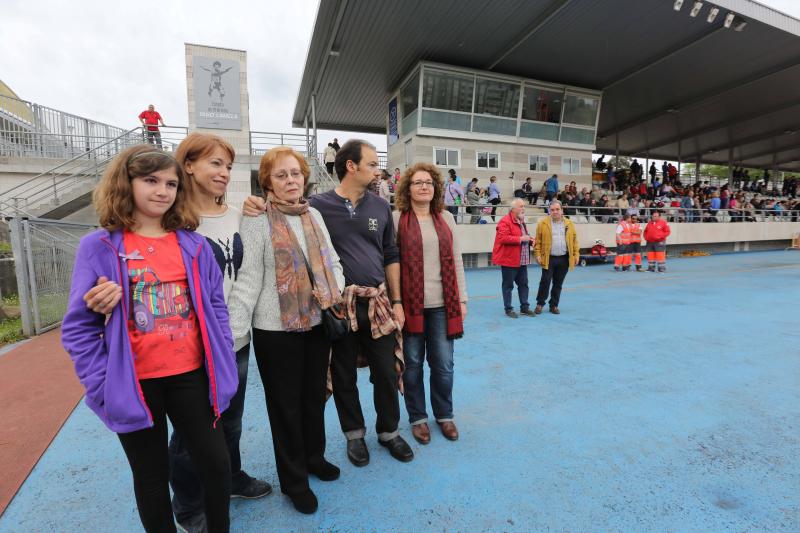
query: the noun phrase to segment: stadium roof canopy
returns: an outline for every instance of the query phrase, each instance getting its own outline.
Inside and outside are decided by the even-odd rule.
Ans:
[[[311,97],[314,93],[317,128],[378,133],[386,133],[387,100],[405,75],[421,60],[442,63],[604,91],[595,152],[624,154],[661,159],[727,164],[731,149],[733,161],[748,166],[800,171],[800,21],[751,0],[718,0],[704,3],[697,17],[689,16],[695,0],[685,0],[680,11],[674,10],[675,0],[505,0],[496,3],[481,0],[321,0],[293,117],[293,125],[299,127],[311,113]],[[711,7],[719,7],[719,13],[711,24],[707,20]],[[736,14],[731,29],[724,26],[728,12]],[[739,31],[733,30],[742,20],[747,24]]]

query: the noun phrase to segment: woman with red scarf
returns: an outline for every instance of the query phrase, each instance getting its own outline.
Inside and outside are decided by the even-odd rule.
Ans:
[[[399,181],[396,190],[394,220],[400,253],[402,300],[406,320],[403,332],[403,347],[406,366],[403,376],[404,397],[414,438],[422,444],[427,444],[431,438],[426,409],[423,362],[427,358],[430,371],[431,402],[434,416],[445,438],[453,441],[458,439],[458,431],[454,422],[452,400],[453,378],[453,341],[463,335],[463,322],[467,312],[467,297],[462,259],[452,214],[444,210],[444,182],[438,169],[433,164],[419,163],[407,169]]]

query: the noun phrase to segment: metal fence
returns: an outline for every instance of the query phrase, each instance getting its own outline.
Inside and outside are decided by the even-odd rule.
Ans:
[[[584,224],[617,224],[625,212],[634,213],[643,221],[649,220],[653,211],[658,210],[666,221],[676,223],[724,223],[759,222],[800,222],[800,209],[777,211],[773,209],[725,209],[713,210],[705,208],[687,209],[667,207],[663,208],[650,208],[624,209],[616,207],[595,207],[563,206],[565,216],[575,223]],[[509,212],[511,206],[507,204],[492,205],[487,203],[458,206],[456,222],[467,224],[494,224]],[[547,214],[547,206],[541,205],[535,206],[526,204],[525,219],[532,223]]]
[[[89,151],[123,134],[125,129],[9,96],[0,96],[0,156],[39,157],[68,159],[77,155],[81,152]]]
[[[55,220],[37,219],[11,218],[9,222],[11,233],[12,248],[14,255],[23,331],[26,335],[40,334],[59,325],[66,312],[74,262],[79,241],[85,235],[96,228],[96,226]]]

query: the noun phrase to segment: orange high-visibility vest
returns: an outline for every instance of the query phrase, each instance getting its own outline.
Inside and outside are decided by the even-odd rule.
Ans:
[[[631,243],[631,229],[630,224],[624,221],[621,221],[618,226],[622,228],[622,232],[616,234],[617,245],[627,245]]]
[[[642,230],[639,224],[635,223],[636,224],[630,224],[630,231],[631,243],[641,243],[642,239]]]

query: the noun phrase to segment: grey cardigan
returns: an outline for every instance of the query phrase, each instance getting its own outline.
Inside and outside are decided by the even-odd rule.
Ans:
[[[274,250],[271,244],[271,230],[266,214],[255,217],[243,217],[239,231],[245,252],[243,262],[231,292],[228,303],[231,327],[234,339],[238,339],[247,335],[251,327],[269,331],[283,331],[276,282]],[[335,279],[340,290],[344,290],[344,276],[338,255],[332,245],[328,231],[320,213],[310,206],[309,211],[322,230],[330,252]],[[303,252],[307,256],[307,248],[300,216],[286,215],[289,227],[293,232]]]

